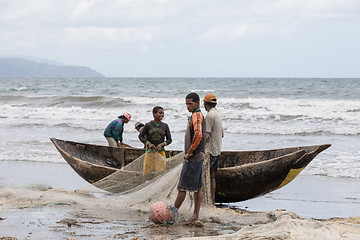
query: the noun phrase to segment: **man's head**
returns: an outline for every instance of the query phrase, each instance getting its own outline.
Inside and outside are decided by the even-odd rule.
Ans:
[[[164,110],[161,106],[157,106],[153,108],[153,115],[155,120],[161,121],[164,117]]]
[[[131,115],[130,114],[126,112],[127,113],[123,113],[125,114],[118,116],[120,117],[117,117],[122,119],[124,123],[128,123],[130,121],[131,117]]]
[[[135,125],[135,129],[138,131],[140,131],[140,129],[145,125],[143,123],[139,122],[138,121]]]
[[[215,95],[211,93],[207,93],[209,94],[206,94],[203,101],[204,101],[204,106],[206,110],[207,111],[208,111],[213,108],[215,108],[217,104],[217,100]]]
[[[189,112],[193,112],[200,108],[200,99],[198,94],[193,92],[191,93],[189,93],[186,97],[186,105]]]

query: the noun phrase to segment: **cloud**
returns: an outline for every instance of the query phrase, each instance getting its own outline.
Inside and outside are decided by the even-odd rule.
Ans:
[[[330,1],[322,0],[309,0],[305,1],[287,0],[278,0],[232,1],[168,0],[157,1],[153,0],[145,1],[111,0],[105,1],[97,0],[63,1],[43,1],[14,0],[0,2],[2,29],[9,25],[14,29],[29,27],[34,28],[34,34],[38,33],[37,28],[44,34],[57,30],[59,34],[63,32],[77,36],[75,29],[82,33],[86,33],[93,37],[98,33],[100,40],[105,35],[110,40],[124,35],[126,39],[138,41],[161,40],[169,31],[178,38],[182,38],[193,41],[203,41],[225,37],[230,39],[239,38],[250,35],[291,33],[303,21],[326,18],[345,18],[358,13],[360,4],[357,0]]]
[[[127,27],[115,28],[107,27],[109,28],[89,27],[70,27],[64,29],[64,33],[62,37],[68,44],[80,45],[85,43],[94,42],[102,42],[110,44],[117,45],[132,43],[141,42],[150,42],[159,31],[161,30],[160,27],[152,26],[147,27]]]
[[[329,46],[340,49],[340,39],[345,47],[350,46],[359,38],[360,32],[350,27],[360,22],[360,1],[356,0],[333,1],[329,0],[229,0],[225,1],[215,0],[61,0],[0,0],[0,30],[2,34],[0,41],[0,53],[5,54],[23,54],[41,57],[61,58],[56,60],[83,65],[90,60],[95,64],[93,58],[87,57],[93,53],[104,56],[105,60],[99,60],[98,66],[106,65],[106,59],[131,59],[134,55],[138,59],[144,57],[157,58],[166,63],[168,59],[184,54],[184,58],[190,54],[197,54],[199,59],[216,50],[219,54],[240,51],[245,54],[248,49],[252,49],[251,55],[262,44],[270,47],[261,49],[268,55],[273,55],[276,48],[285,53],[284,44],[301,46],[305,39],[308,46],[305,50],[320,48],[319,52],[328,52],[323,45],[312,45],[311,37],[316,37],[318,42],[329,42]],[[300,54],[305,51],[299,48],[296,53]],[[355,46],[354,55],[359,52]],[[351,32],[353,38],[347,39]],[[205,58],[202,62],[208,62]]]
[[[72,13],[72,17],[75,18],[78,16],[82,15],[87,13],[89,9],[90,8],[95,5],[95,1],[93,0],[87,1],[89,0],[83,0],[78,3],[75,9]]]

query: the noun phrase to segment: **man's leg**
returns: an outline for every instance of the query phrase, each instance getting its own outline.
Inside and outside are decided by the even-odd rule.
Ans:
[[[195,207],[194,205],[194,215],[195,221],[199,221],[199,216],[200,208],[202,200],[202,188],[200,188],[197,193],[196,191],[194,194]]]
[[[117,147],[117,143],[114,138],[109,137],[105,137],[108,142],[110,147]]]
[[[182,191],[178,190],[178,194],[176,199],[174,205],[177,209],[179,209],[184,200],[186,196],[186,191]]]
[[[212,201],[212,203],[215,207],[215,198],[216,184],[215,173],[210,173],[211,193]]]
[[[211,191],[212,205],[215,206],[215,200],[216,184],[216,180],[215,176],[218,166],[218,161],[220,156],[214,156],[210,155],[210,185]]]

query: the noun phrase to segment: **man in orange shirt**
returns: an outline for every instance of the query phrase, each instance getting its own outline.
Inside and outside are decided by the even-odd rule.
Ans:
[[[182,169],[178,185],[178,194],[174,204],[174,205],[178,210],[186,197],[186,191],[194,192],[194,198],[195,202],[194,211],[194,222],[197,224],[201,224],[199,221],[199,215],[202,198],[202,183],[201,179],[203,162],[205,157],[205,139],[206,129],[205,120],[200,108],[200,99],[198,94],[194,93],[191,93],[186,96],[186,104],[188,111],[192,113],[191,117],[188,119],[188,123],[185,135],[185,160]]]

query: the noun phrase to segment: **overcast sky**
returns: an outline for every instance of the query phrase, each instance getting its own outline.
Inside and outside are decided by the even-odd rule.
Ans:
[[[0,0],[0,56],[18,55],[36,57],[58,61],[70,65],[87,66],[109,77],[360,77],[360,0],[197,0]]]

